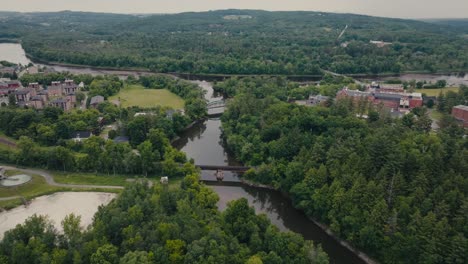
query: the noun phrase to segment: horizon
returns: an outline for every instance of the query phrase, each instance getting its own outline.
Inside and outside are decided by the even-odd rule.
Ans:
[[[156,15],[174,15],[188,13],[198,13],[211,12],[232,10],[249,11],[279,12],[314,12],[321,13],[340,14],[359,15],[373,17],[388,18],[393,19],[416,20],[422,21],[427,20],[461,20],[468,19],[468,15],[465,17],[413,17],[415,18],[407,17],[394,17],[365,14],[346,12],[333,12],[329,11],[307,10],[277,10],[255,9],[245,9],[228,8],[224,9],[218,9],[199,11],[185,11],[170,13],[149,13],[151,12],[143,13],[139,12],[135,13],[112,12],[102,11],[91,11],[71,10],[63,9],[65,10],[47,11],[18,11],[4,10],[0,9],[0,12],[11,13],[20,13],[24,14],[33,13],[61,13],[59,12],[94,13],[98,14],[101,13],[106,14],[129,15],[149,15],[147,16]]]
[[[176,14],[190,12],[203,12],[234,9],[243,10],[284,11],[304,11],[364,15],[380,17],[420,20],[425,19],[464,19],[468,18],[465,10],[468,10],[468,1],[462,0],[447,0],[442,2],[435,0],[395,0],[391,2],[384,0],[374,0],[370,3],[366,0],[329,0],[325,2],[316,0],[291,0],[286,3],[280,3],[263,0],[252,1],[248,0],[239,0],[234,3],[226,0],[200,0],[196,2],[188,0],[181,0],[168,3],[162,0],[136,0],[132,1],[122,0],[79,0],[60,1],[52,0],[35,1],[27,0],[18,0],[13,3],[4,0],[0,0],[2,12],[19,12],[24,13],[47,12],[57,12],[66,11],[123,14],[138,15]]]

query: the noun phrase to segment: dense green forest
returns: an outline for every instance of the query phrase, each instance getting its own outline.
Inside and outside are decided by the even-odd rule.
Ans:
[[[26,222],[7,232],[0,244],[0,263],[17,264],[23,263],[34,264],[64,263],[119,264],[182,263],[236,263],[241,264],[280,263],[303,264],[309,263],[328,264],[328,258],[320,247],[315,247],[310,241],[306,241],[299,235],[292,233],[280,233],[264,215],[256,216],[253,208],[249,207],[246,198],[231,202],[223,213],[218,212],[216,204],[219,196],[199,182],[195,166],[186,166],[185,172],[186,176],[178,189],[158,186],[150,188],[145,184],[135,184],[129,187],[112,203],[100,208],[94,218],[90,229],[84,230],[80,229],[80,217],[69,215],[62,221],[63,233],[59,233],[46,218],[38,216],[30,217]]]
[[[329,102],[329,107],[306,107],[285,102],[288,95],[296,87],[282,79],[245,78],[231,80],[217,84],[217,88],[234,96],[222,118],[224,140],[228,148],[243,162],[257,168],[245,174],[245,178],[274,187],[290,194],[294,204],[309,216],[329,226],[333,232],[383,263],[468,263],[468,141],[462,129],[451,118],[446,117],[438,134],[431,131],[431,122],[425,108],[417,108],[401,119],[393,119],[383,108],[370,106],[365,100],[354,102],[346,99]],[[468,88],[460,88],[460,95],[468,95]],[[368,115],[367,119],[356,118],[364,113]]]
[[[0,26],[0,40],[20,40],[28,54],[38,59],[56,62],[99,66],[122,67],[140,67],[159,72],[176,72],[234,74],[287,74],[306,75],[321,74],[322,69],[348,74],[357,73],[397,73],[407,71],[466,71],[468,67],[468,41],[465,28],[448,24],[434,24],[417,21],[373,17],[357,15],[314,12],[272,12],[249,10],[224,10],[208,12],[142,16],[72,12],[44,13],[2,13],[2,22]],[[393,43],[384,47],[379,47],[369,42],[373,40]]]

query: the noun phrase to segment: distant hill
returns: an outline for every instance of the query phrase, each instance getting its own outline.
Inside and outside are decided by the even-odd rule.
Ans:
[[[457,71],[468,70],[468,47],[463,28],[443,23],[429,23],[420,21],[374,17],[359,15],[316,12],[270,12],[258,10],[220,10],[207,12],[195,12],[161,15],[130,15],[63,11],[54,13],[0,13],[0,36],[15,37],[21,41],[27,53],[42,60],[95,66],[126,67],[142,67],[161,72],[176,72],[234,74],[292,74],[303,75],[320,74],[322,69],[343,73],[396,73],[404,71]]]
[[[465,19],[430,19],[424,20],[422,21],[440,25],[444,25],[454,27],[458,29],[468,33],[468,18],[463,18]]]

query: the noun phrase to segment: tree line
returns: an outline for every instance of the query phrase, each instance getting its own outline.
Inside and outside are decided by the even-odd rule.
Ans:
[[[125,189],[110,205],[100,207],[94,218],[90,228],[84,230],[80,226],[80,217],[72,214],[67,216],[61,223],[64,232],[59,232],[46,217],[34,215],[13,229],[6,232],[0,243],[0,263],[66,263],[119,264],[174,263],[246,263],[250,264],[267,263],[311,263],[324,264],[328,263],[328,258],[321,248],[291,232],[282,233],[263,215],[256,216],[254,208],[249,206],[246,198],[230,202],[224,212],[220,213],[217,208],[218,195],[198,181],[198,173],[193,165],[186,165],[183,170],[185,177],[178,188],[158,185],[150,188],[146,182],[133,184]]]
[[[468,177],[467,140],[462,129],[452,120],[447,120],[438,133],[431,132],[431,122],[424,108],[418,108],[402,119],[393,119],[384,108],[347,99],[331,101],[329,107],[305,107],[285,102],[289,84],[276,79],[264,80],[245,79],[241,80],[230,80],[217,86],[224,87],[239,87],[222,118],[222,126],[225,143],[238,159],[247,165],[256,166],[256,170],[249,171],[244,177],[253,181],[270,185],[291,195],[294,205],[311,217],[329,226],[334,233],[383,263],[464,263],[468,262],[467,247],[468,206],[467,189]],[[367,119],[359,119],[363,114],[368,115]]]

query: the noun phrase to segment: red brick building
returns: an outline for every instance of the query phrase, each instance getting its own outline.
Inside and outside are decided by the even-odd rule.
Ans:
[[[452,116],[463,124],[464,127],[468,127],[468,106],[463,105],[459,105],[452,108]]]

